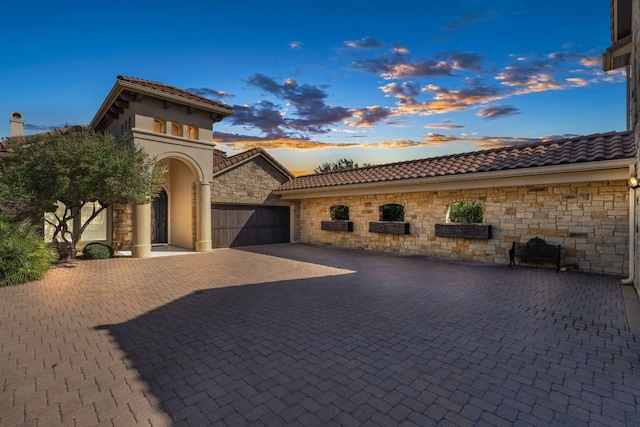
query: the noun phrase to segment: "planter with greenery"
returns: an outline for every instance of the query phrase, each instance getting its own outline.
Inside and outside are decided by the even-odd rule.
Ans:
[[[474,239],[491,239],[491,225],[482,224],[483,218],[483,204],[478,202],[468,201],[460,201],[452,204],[449,208],[449,223],[445,224],[435,224],[435,235],[438,237],[448,237]]]
[[[380,206],[379,211],[379,215],[380,221],[369,222],[369,231],[377,233],[398,234],[410,234],[410,228],[409,223],[404,222],[404,206],[396,203],[391,203]]]
[[[340,231],[353,232],[353,222],[349,221],[349,207],[345,205],[335,205],[330,208],[330,213],[331,221],[321,221],[321,230],[332,231]]]

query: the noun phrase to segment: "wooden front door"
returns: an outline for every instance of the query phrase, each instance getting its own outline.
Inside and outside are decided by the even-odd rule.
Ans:
[[[153,200],[152,207],[152,229],[151,244],[168,243],[168,199],[166,191],[162,189],[158,196]]]

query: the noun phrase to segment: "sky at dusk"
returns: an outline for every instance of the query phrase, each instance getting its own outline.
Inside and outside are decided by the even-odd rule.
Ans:
[[[203,1],[20,1],[3,4],[0,80],[0,136],[9,136],[9,117],[14,110],[23,113],[27,135],[70,124],[89,124],[119,75],[162,82],[233,106],[234,115],[214,125],[215,146],[231,155],[260,146],[296,174],[308,173],[321,163],[349,157],[359,163],[377,164],[457,153],[561,137],[626,130],[624,70],[604,74],[600,56],[610,44],[609,0],[501,0],[291,1],[287,0]]]

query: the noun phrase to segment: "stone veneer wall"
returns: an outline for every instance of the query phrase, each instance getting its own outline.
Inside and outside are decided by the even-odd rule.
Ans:
[[[541,237],[549,243],[562,245],[562,265],[574,269],[592,272],[625,275],[628,271],[628,247],[629,231],[628,222],[629,192],[625,181],[563,184],[550,186],[506,187],[456,191],[442,191],[411,193],[302,199],[300,203],[300,241],[304,243],[329,245],[413,254],[423,254],[437,257],[490,262],[504,264],[509,262],[508,251],[513,242],[524,242],[534,237]],[[435,236],[434,225],[445,222],[448,205],[463,200],[481,201],[484,205],[484,224],[492,225],[492,238],[488,240],[476,240]],[[372,233],[368,231],[368,222],[379,220],[379,206],[387,203],[399,203],[405,207],[405,222],[410,222],[410,235]],[[350,220],[354,223],[354,232],[322,231],[320,221],[330,220],[329,208],[334,205],[349,205]]]
[[[272,190],[288,180],[272,167],[273,166],[262,158],[258,157],[250,161],[242,164],[214,178],[211,188],[211,193],[212,203],[245,204],[288,205],[290,204],[280,201],[279,197],[272,194]]]
[[[114,204],[112,210],[113,225],[112,240],[112,245],[115,250],[127,250],[131,248],[132,240],[133,221],[132,218],[133,214],[132,205]]]

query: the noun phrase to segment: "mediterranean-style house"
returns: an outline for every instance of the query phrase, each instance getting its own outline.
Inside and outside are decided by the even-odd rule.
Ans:
[[[149,204],[138,206],[115,205],[97,218],[83,235],[83,239],[106,241],[117,249],[131,249],[133,257],[148,257],[154,244],[169,244],[202,252],[218,247],[287,242],[290,240],[289,205],[271,194],[271,190],[292,178],[292,174],[265,151],[257,148],[230,158],[215,148],[212,139],[212,125],[232,113],[231,107],[168,85],[141,79],[118,76],[115,84],[98,110],[90,124],[93,129],[119,136],[130,132],[134,143],[156,158],[158,163],[167,169],[161,194]],[[10,119],[11,137],[18,137],[23,134],[24,119],[19,112],[12,112]],[[0,150],[6,152],[6,143]]]
[[[211,137],[214,124],[233,113],[231,107],[165,84],[120,75],[90,124],[93,129],[118,135],[131,132],[134,143],[156,158],[167,170],[161,194],[148,205],[111,207],[88,234],[90,240],[104,240],[118,249],[130,249],[134,257],[149,257],[152,245],[169,244],[201,252],[217,248],[291,242],[385,251],[506,264],[511,244],[539,237],[562,247],[562,264],[564,268],[626,276],[631,274],[636,242],[628,237],[635,228],[636,207],[626,181],[635,175],[637,153],[632,132],[614,132],[382,165],[338,172],[295,177],[263,149],[253,149],[230,157],[216,149]],[[472,202],[482,207],[481,224],[466,225],[465,233],[474,228],[472,235],[450,231],[449,209],[459,202]],[[11,137],[21,135],[24,121],[20,112],[11,114]],[[402,217],[385,218],[386,207],[393,207]],[[338,207],[342,216],[333,215]]]

